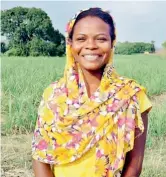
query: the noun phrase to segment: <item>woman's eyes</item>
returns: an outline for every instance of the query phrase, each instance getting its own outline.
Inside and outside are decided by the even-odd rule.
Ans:
[[[106,41],[108,39],[104,38],[99,38],[96,40],[102,41]]]
[[[75,40],[80,41],[85,41],[85,38],[78,38]]]
[[[103,42],[107,40],[106,38],[96,38],[97,41]],[[75,40],[82,42],[88,40],[85,38],[78,38]]]

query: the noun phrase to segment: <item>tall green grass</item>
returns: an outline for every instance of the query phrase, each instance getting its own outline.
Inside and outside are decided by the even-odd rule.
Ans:
[[[150,111],[148,120],[149,120],[148,128],[148,132],[146,146],[149,148],[155,147],[158,146],[158,147],[161,145],[157,143],[164,142],[166,143],[166,102],[164,102],[160,104],[160,102],[158,102],[157,105],[153,103],[153,109]]]
[[[2,58],[2,118],[5,123],[2,128],[3,131],[8,132],[19,132],[17,131],[23,132],[27,131],[30,132],[34,127],[36,118],[37,108],[39,104],[43,90],[52,82],[58,79],[62,76],[64,64],[65,62],[64,58],[49,58],[43,57],[37,58],[27,57],[29,58],[17,57],[13,57],[9,58],[5,57],[6,58]]]
[[[43,91],[50,83],[59,79],[63,75],[63,71],[65,63],[65,58],[51,57],[39,57],[35,58],[31,57],[2,57],[2,117],[4,124],[3,123],[2,131],[6,133],[26,132],[31,132],[34,128],[37,115],[37,110]],[[117,55],[114,60],[115,66],[120,74],[132,78],[136,80],[147,88],[149,96],[161,94],[162,92],[166,91],[166,60],[160,58],[156,56],[135,55],[127,56],[121,56]],[[161,117],[163,108],[154,113],[150,116],[158,118],[151,118],[152,124],[157,126],[158,128],[163,126],[164,121]],[[156,135],[153,126],[150,131],[152,131],[151,134]],[[158,129],[157,135],[162,134]],[[164,132],[165,124],[162,130]]]
[[[136,80],[141,84],[147,88],[147,93],[149,96],[158,95],[166,91],[166,57],[165,59],[159,56],[153,55],[133,55],[127,56],[129,55],[124,56],[120,55],[116,55],[114,60],[115,62],[115,67],[119,73],[125,76],[127,76]]]

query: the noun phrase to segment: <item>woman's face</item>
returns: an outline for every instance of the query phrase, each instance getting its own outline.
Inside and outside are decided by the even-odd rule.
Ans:
[[[97,17],[92,17],[88,16],[78,21],[74,28],[73,38],[72,39],[71,44],[72,54],[77,62],[79,63],[82,69],[92,71],[100,70],[108,61],[109,57],[111,53],[111,44],[110,29],[109,25],[99,18]]]

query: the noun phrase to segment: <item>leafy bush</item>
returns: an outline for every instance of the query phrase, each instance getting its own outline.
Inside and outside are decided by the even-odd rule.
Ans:
[[[10,56],[21,56],[21,49],[19,48],[13,48],[9,50],[5,53],[5,55]]]
[[[139,53],[144,53],[145,51],[151,53],[155,52],[155,48],[153,43],[149,43],[137,42],[133,43],[129,42],[125,42],[123,43],[119,42],[116,47],[115,50],[115,54],[119,54],[128,55]]]
[[[29,52],[28,45],[23,45],[25,46],[19,46],[10,48],[9,50],[5,52],[5,55],[10,56],[28,56],[29,54]]]
[[[30,56],[42,56],[40,55],[45,56],[56,56],[56,46],[55,44],[51,42],[47,42],[36,37],[30,42],[29,41],[30,51]]]

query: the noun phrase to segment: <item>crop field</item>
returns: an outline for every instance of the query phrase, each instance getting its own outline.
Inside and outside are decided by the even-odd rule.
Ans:
[[[57,80],[62,76],[65,63],[65,57],[9,57],[3,56],[1,61],[2,67],[1,73],[2,81],[2,87],[1,122],[2,124],[1,129],[2,139],[1,137],[2,145],[2,176],[5,177],[33,177],[31,162],[31,139],[37,115],[37,109],[44,89],[52,82]],[[128,56],[116,55],[114,58],[114,63],[115,67],[120,74],[134,79],[147,88],[147,93],[153,105],[153,108],[149,114],[149,124],[145,155],[144,163],[141,177],[164,177],[166,173],[165,163],[166,164],[166,140],[166,58],[158,55],[145,55],[134,55]]]

